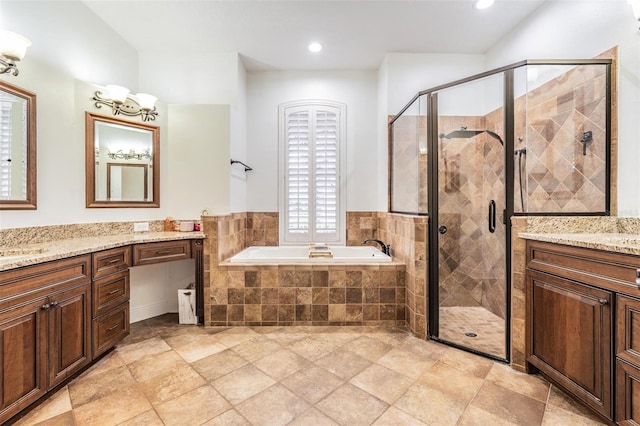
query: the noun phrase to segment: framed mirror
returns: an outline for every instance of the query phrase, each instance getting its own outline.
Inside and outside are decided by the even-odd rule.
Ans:
[[[36,94],[0,80],[0,210],[36,209]]]
[[[102,116],[86,112],[86,208],[115,207],[159,207],[159,127],[127,121],[112,117]]]

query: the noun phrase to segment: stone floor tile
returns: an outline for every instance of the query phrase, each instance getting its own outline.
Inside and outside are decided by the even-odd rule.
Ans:
[[[129,365],[130,370],[135,379],[139,382],[144,382],[149,380],[158,375],[163,374],[168,371],[172,371],[184,366],[188,365],[178,354],[171,350],[165,352],[159,353],[137,361]]]
[[[230,348],[245,342],[254,338],[259,335],[249,327],[234,327],[216,334],[217,341],[218,341],[227,347]]]
[[[428,424],[433,425],[455,425],[465,410],[467,403],[420,382],[416,382],[407,391],[393,406]]]
[[[156,406],[155,409],[165,425],[198,425],[214,418],[232,407],[212,386],[206,385],[171,400]]]
[[[326,416],[316,409],[312,407],[305,412],[290,423],[286,426],[339,426],[338,424]]]
[[[406,376],[412,379],[416,379],[420,376],[436,362],[419,355],[414,352],[400,349],[394,348],[378,360],[377,363]]]
[[[219,342],[217,335],[212,335],[206,334],[202,335],[198,334],[180,334],[169,337],[165,339],[166,343],[175,351],[187,362],[191,363],[208,356],[222,351],[227,349],[228,347]]]
[[[137,361],[144,359],[153,355],[171,350],[171,348],[161,337],[154,337],[156,338],[149,339],[128,345],[118,346],[116,348],[117,353],[126,364],[130,364]]]
[[[373,424],[373,426],[395,426],[399,425],[408,426],[426,426],[426,424],[412,416],[400,410],[393,406],[390,406]]]
[[[203,426],[251,426],[251,424],[240,414],[234,409],[231,409],[211,420],[203,424]]]
[[[337,349],[337,350],[316,361],[316,364],[324,368],[333,374],[345,380],[348,380],[372,364],[370,361],[352,352],[345,349]]]
[[[124,364],[122,367],[113,369],[106,371],[99,375],[93,374],[79,377],[78,379],[73,381],[67,386],[71,402],[74,408],[119,391],[120,388],[137,386],[137,383],[130,371]]]
[[[437,389],[462,401],[469,403],[475,396],[485,381],[477,377],[471,373],[451,366],[441,362],[436,362],[433,366],[426,371],[418,380],[423,383],[432,388]]]
[[[345,349],[351,351],[362,357],[374,362],[383,356],[391,350],[394,346],[368,336],[359,336],[359,337],[349,342],[342,347]]]
[[[546,404],[516,392],[511,391],[496,385],[488,381],[486,381],[470,404],[474,406],[508,420],[514,423],[526,425],[537,425],[541,423]]]
[[[72,411],[68,411],[50,418],[48,418],[42,421],[38,421],[34,423],[34,420],[28,417],[14,424],[17,426],[27,426],[25,425],[34,426],[71,426],[76,425],[73,412]]]
[[[118,426],[164,426],[164,424],[157,414],[155,410],[152,409],[143,413],[124,422],[119,424]]]
[[[438,360],[441,362],[448,365],[471,373],[477,377],[483,379],[487,376],[492,367],[497,362],[480,356],[453,348],[449,348],[443,356]]]
[[[387,403],[392,404],[402,395],[403,395],[414,381],[403,375],[378,364],[373,364],[351,379],[349,383],[354,385]]]
[[[550,384],[540,376],[536,375],[532,375],[515,371],[507,365],[495,363],[486,377],[487,380],[499,386],[530,397],[542,402],[546,403],[549,396]]]
[[[322,368],[316,365],[303,369],[284,379],[281,383],[290,390],[312,404],[316,403],[331,393],[343,384],[343,380]]]
[[[388,408],[388,404],[351,384],[345,384],[320,402],[316,404],[316,408],[339,424],[352,426],[361,425],[370,425],[374,421]]]
[[[225,349],[224,351],[216,353],[192,363],[193,368],[208,382],[212,381],[248,364],[246,360],[231,349]]]
[[[131,387],[133,388],[123,389],[102,398],[83,405],[73,410],[77,425],[116,425],[151,409],[152,407],[149,401],[141,390],[137,387]]]
[[[140,381],[140,387],[153,405],[168,401],[207,383],[190,365],[186,364],[173,369],[161,371],[161,374],[156,375],[144,381]]]
[[[283,386],[278,384],[267,389],[259,393],[248,400],[238,405],[236,408],[252,425],[266,425],[271,426],[286,425],[309,408],[309,404]]]
[[[281,345],[265,336],[261,336],[245,342],[244,342],[233,347],[230,349],[248,361],[252,362],[283,349]]]
[[[277,381],[281,380],[290,375],[298,371],[311,365],[310,361],[287,349],[284,349],[262,358],[252,364]]]
[[[212,382],[215,389],[219,392],[232,404],[236,405],[275,384],[277,382],[253,365],[247,365],[228,374]]]
[[[17,425],[32,425],[44,422],[52,422],[59,420],[52,420],[57,417],[66,418],[64,414],[71,413],[72,406],[68,387],[64,387],[52,395],[40,405],[27,414]]]
[[[516,426],[517,424],[495,415],[472,405],[469,405],[464,412],[457,424],[457,426],[485,426],[489,425],[494,426]]]
[[[288,346],[289,349],[298,354],[312,361],[315,361],[338,349],[338,346],[330,342],[309,338],[305,338],[291,342]]]

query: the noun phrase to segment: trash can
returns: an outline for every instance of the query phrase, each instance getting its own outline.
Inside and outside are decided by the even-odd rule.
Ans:
[[[186,289],[179,289],[178,292],[179,318],[179,324],[198,324],[198,319],[196,315],[196,310],[195,283],[191,283]]]

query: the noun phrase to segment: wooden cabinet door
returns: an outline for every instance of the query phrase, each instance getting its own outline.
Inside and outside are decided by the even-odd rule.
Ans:
[[[48,312],[50,321],[49,334],[50,343],[49,348],[50,365],[49,370],[49,388],[54,387],[79,369],[88,364],[91,360],[90,334],[91,314],[91,284],[86,284],[51,296]]]
[[[47,387],[46,373],[47,363],[47,324],[46,311],[42,307],[45,303],[45,299],[41,298],[15,308],[6,310],[0,313],[0,376],[0,424],[45,394]]]
[[[541,273],[530,271],[528,280],[529,312],[529,338],[528,361],[587,404],[608,418],[612,420],[612,360],[611,355],[613,348],[612,321],[612,293],[572,281]]]

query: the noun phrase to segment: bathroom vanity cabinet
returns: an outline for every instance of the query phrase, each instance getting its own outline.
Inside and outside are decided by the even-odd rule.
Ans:
[[[532,370],[537,370],[607,419],[623,425],[640,425],[640,291],[636,280],[640,277],[640,257],[630,255],[536,241],[527,241],[527,360]]]
[[[203,267],[203,239],[177,239],[168,241],[126,243],[116,247],[34,264],[0,271],[0,418],[0,425],[31,405],[40,402],[47,393],[63,385],[129,334],[130,266],[192,258],[196,260],[196,285],[200,290],[198,303],[202,307]]]
[[[38,399],[50,390],[90,363],[92,359],[90,323],[91,317],[91,255],[85,255],[20,269],[0,272],[0,359],[2,370],[0,422],[5,421]]]

